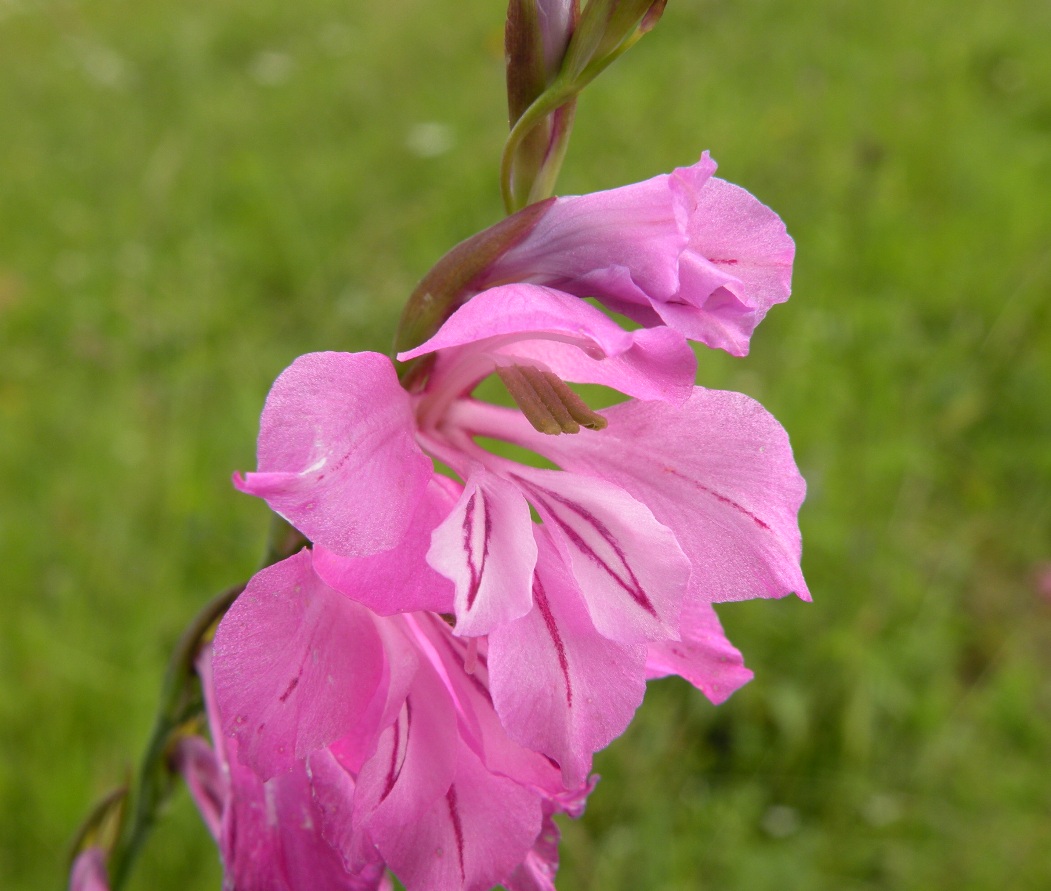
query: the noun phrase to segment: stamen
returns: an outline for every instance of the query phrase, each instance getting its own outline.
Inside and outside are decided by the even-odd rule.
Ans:
[[[522,366],[516,364],[508,366],[497,366],[496,372],[519,408],[537,431],[549,435],[556,435],[560,433],[577,433],[582,426],[594,430],[601,430],[607,426],[606,419],[590,409],[570,387],[555,374],[530,365]]]

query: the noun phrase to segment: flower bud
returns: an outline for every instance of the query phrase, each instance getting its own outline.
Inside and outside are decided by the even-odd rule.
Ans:
[[[571,79],[577,79],[588,70],[596,74],[639,37],[653,28],[663,13],[667,0],[591,0],[585,8],[566,54],[563,71]]]
[[[513,128],[531,105],[554,83],[560,72],[564,55],[579,15],[578,0],[509,0],[505,39],[509,124]],[[508,208],[513,210],[548,196],[552,190],[569,135],[575,102],[572,95],[537,118],[515,145],[508,163],[508,197],[514,197]]]

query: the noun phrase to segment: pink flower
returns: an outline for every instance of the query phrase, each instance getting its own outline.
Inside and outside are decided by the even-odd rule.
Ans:
[[[221,623],[215,638],[215,691],[223,726],[213,717],[213,734],[232,781],[225,795],[207,763],[188,771],[192,787],[220,792],[194,793],[221,843],[229,883],[251,891],[252,869],[276,871],[291,889],[378,887],[385,863],[411,891],[482,891],[541,864],[558,865],[546,822],[555,811],[578,813],[590,787],[566,788],[556,766],[509,739],[493,710],[487,686],[484,648],[473,653],[473,674],[463,672],[468,649],[438,617],[423,612],[382,618],[329,587],[313,571],[310,552],[306,551],[258,573]]]
[[[771,306],[789,299],[794,245],[779,217],[744,189],[712,176],[717,166],[706,152],[696,164],[635,184],[602,192],[556,199],[526,238],[492,265],[478,287],[518,280],[551,286],[582,297],[595,297],[608,307],[646,326],[668,325],[692,339],[737,355],[747,354],[750,336]]]
[[[626,332],[591,305],[551,288],[521,284],[489,289],[462,306],[430,341],[398,358],[434,357],[425,388],[411,395],[401,389],[389,360],[375,354],[320,353],[301,357],[275,382],[262,416],[258,471],[236,481],[243,490],[261,496],[314,542],[314,568],[328,585],[383,615],[419,610],[452,614],[469,663],[484,656],[496,712],[513,740],[558,762],[569,789],[584,783],[594,753],[623,731],[643,696],[646,678],[678,672],[719,702],[752,676],[722,633],[711,603],[752,597],[809,596],[800,572],[796,513],[805,493],[783,429],[748,397],[693,387],[695,360],[682,335],[666,327]],[[592,411],[565,385],[566,380],[614,388],[634,398],[601,414]],[[492,373],[504,381],[522,412],[498,408],[470,397],[475,387]],[[532,449],[563,469],[538,469],[485,449],[484,439]],[[544,436],[532,428],[552,431],[585,430],[576,436]],[[260,637],[260,659],[275,658],[266,638]]]

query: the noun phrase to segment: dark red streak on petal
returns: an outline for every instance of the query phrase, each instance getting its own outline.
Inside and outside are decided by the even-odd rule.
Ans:
[[[452,823],[457,846],[459,865],[462,879],[466,878],[464,855],[464,843],[463,828],[458,810],[455,784],[448,789],[446,797]]]
[[[463,542],[469,570],[471,575],[470,585],[467,595],[467,609],[471,608],[478,594],[489,551],[489,547],[492,531],[492,522],[490,513],[476,488],[467,505],[463,525]],[[476,512],[480,509],[484,512],[484,524],[483,547],[480,559],[476,565],[475,554],[473,548],[473,536]]]
[[[657,612],[628,563],[624,553],[616,539],[603,523],[580,505],[561,497],[550,491],[544,490],[544,494],[556,501],[588,523],[610,547],[619,559],[623,571],[628,577],[627,581],[594,551],[574,529],[551,512],[552,517],[566,535],[579,550],[607,572],[612,579],[641,607],[655,618],[659,618]]]
[[[539,578],[534,577],[534,600],[541,614],[555,647],[558,660],[565,682],[567,707],[572,708],[572,686],[570,678],[568,660],[565,645],[561,638],[542,585]]]
[[[300,678],[298,675],[292,679],[284,692],[280,695],[279,700],[282,704],[286,701],[298,685]]]
[[[465,663],[465,655],[463,647],[458,648],[448,636],[442,635],[439,640],[443,646],[451,655],[455,662]],[[474,673],[465,676],[472,684],[485,701],[491,704],[491,694],[476,669]],[[478,653],[475,658],[480,666],[487,671],[486,657]]]
[[[384,801],[391,792],[399,775],[398,761],[402,732],[400,719],[395,726],[395,731],[391,755],[391,760],[383,792],[380,798],[380,802]],[[405,735],[408,735],[411,723],[411,705],[407,699],[405,705]]]
[[[713,490],[696,480],[681,474],[673,468],[665,467],[665,471],[686,482],[717,500],[721,503],[733,508],[750,519],[763,530],[769,532],[770,528],[765,522],[734,500]]]

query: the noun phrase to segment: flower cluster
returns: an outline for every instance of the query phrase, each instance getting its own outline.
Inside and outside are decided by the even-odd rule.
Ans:
[[[192,739],[181,750],[183,768],[221,850],[231,889],[381,888],[388,867],[410,891],[484,889],[500,883],[513,891],[552,889],[557,860],[556,813],[578,814],[591,787],[592,755],[622,733],[642,700],[648,679],[677,673],[719,703],[752,676],[719,625],[712,603],[758,597],[809,596],[800,571],[797,514],[805,490],[783,429],[759,404],[742,394],[697,388],[691,340],[741,355],[768,308],[788,297],[793,245],[778,217],[748,193],[715,177],[707,154],[696,164],[630,187],[549,202],[516,241],[484,264],[434,336],[397,357],[426,369],[405,389],[391,360],[376,353],[317,353],[299,357],[275,382],[261,417],[257,471],[234,478],[240,489],[262,498],[309,540],[312,546],[258,574],[223,620],[205,666],[214,748]],[[606,410],[592,409],[571,384],[599,385],[627,397]],[[515,409],[477,399],[476,387],[491,376],[503,383]],[[641,325],[629,331],[583,297]]]

